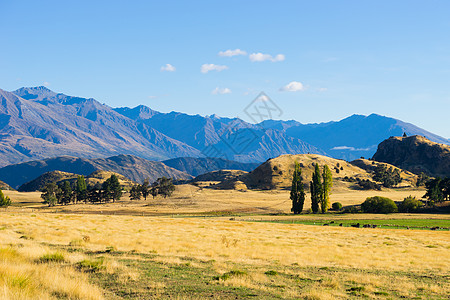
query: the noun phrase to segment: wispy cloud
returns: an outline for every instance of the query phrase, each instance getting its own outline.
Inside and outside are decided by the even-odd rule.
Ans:
[[[284,86],[279,89],[280,91],[295,92],[300,91],[304,91],[305,89],[304,85],[301,82],[293,81]]]
[[[172,72],[176,71],[176,69],[173,65],[169,64],[167,64],[161,67],[161,69],[162,72]]]
[[[155,99],[158,97],[154,95],[150,95],[149,97],[148,95],[148,99]]]
[[[357,148],[349,146],[337,146],[330,149],[333,150],[341,150],[358,151],[367,151],[371,150],[371,147],[365,148]]]
[[[211,92],[213,95],[222,94],[230,94],[231,92],[232,91],[228,88],[221,88],[217,87]]]
[[[236,50],[231,50],[221,51],[217,54],[220,56],[225,57],[231,57],[241,55],[247,55],[247,52],[243,50],[239,49],[234,49]]]
[[[265,61],[278,62],[283,61],[285,60],[285,56],[282,54],[277,54],[277,55],[273,57],[272,55],[260,53],[253,53],[249,55],[249,59],[253,62],[261,62]]]
[[[50,83],[46,81],[42,84],[47,87],[50,86]]]
[[[227,69],[229,68],[225,65],[206,64],[205,64],[204,63],[201,67],[201,72],[204,73],[208,73],[210,71],[222,71]]]

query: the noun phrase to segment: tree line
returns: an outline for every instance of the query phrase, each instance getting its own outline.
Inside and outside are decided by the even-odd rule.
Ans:
[[[64,205],[82,203],[103,203],[120,200],[123,194],[123,190],[116,175],[112,174],[109,178],[102,183],[98,183],[92,186],[88,187],[83,175],[78,176],[76,182],[72,184],[68,181],[64,181],[58,184],[54,183],[48,183],[41,192],[41,197],[44,203],[50,206],[54,206],[58,204]],[[137,184],[132,187],[130,191],[130,200],[140,200],[142,195],[146,200],[149,193],[154,197],[161,194],[165,198],[173,193],[175,186],[170,178],[163,177],[157,179],[151,186],[146,179],[142,185]]]
[[[324,165],[321,172],[319,165],[315,163],[315,169],[312,177],[312,181],[310,181],[311,205],[311,209],[313,213],[318,213],[320,208],[320,213],[326,213],[330,206],[330,199],[329,197],[333,183],[332,180],[332,175],[331,171],[327,165]],[[291,211],[295,214],[301,213],[303,209],[305,198],[304,184],[302,178],[300,164],[296,161],[294,169],[290,197],[292,201],[292,206]]]

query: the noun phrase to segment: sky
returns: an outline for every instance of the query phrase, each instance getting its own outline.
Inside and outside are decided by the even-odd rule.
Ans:
[[[283,111],[279,119],[311,123],[336,121],[354,114],[378,114],[396,118],[416,125],[446,138],[450,138],[449,112],[450,108],[450,1],[399,1],[210,1],[34,1],[0,0],[0,88],[9,91],[25,86],[46,86],[56,92],[94,99],[113,107],[145,105],[162,112],[177,111],[192,114],[247,118],[243,110],[260,92],[264,92]]]

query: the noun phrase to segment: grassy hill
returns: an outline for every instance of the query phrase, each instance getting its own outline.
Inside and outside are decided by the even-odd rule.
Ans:
[[[21,192],[27,192],[40,191],[44,188],[46,184],[51,183],[56,183],[58,184],[64,181],[68,181],[75,185],[76,180],[79,175],[77,174],[59,171],[53,171],[42,174],[33,180],[22,185],[18,190]],[[85,177],[86,183],[88,187],[94,186],[98,183],[102,183],[108,179],[114,173],[118,178],[120,183],[123,188],[127,189],[136,183],[122,175],[114,172],[108,171],[98,170]]]
[[[290,189],[295,161],[300,164],[302,171],[303,182],[307,184],[311,181],[314,170],[315,164],[319,164],[321,166],[328,165],[332,173],[334,181],[334,189],[349,189],[349,183],[342,180],[346,177],[358,178],[362,180],[372,178],[372,162],[364,160],[358,163],[350,163],[343,160],[336,159],[320,155],[312,154],[301,154],[297,155],[284,155],[268,160],[253,171],[242,175],[230,181],[240,181],[249,188],[254,189],[261,189],[265,190],[274,189]],[[404,179],[403,186],[414,186],[418,177],[411,172],[401,171],[402,177]],[[230,187],[234,185],[224,183],[221,187]]]

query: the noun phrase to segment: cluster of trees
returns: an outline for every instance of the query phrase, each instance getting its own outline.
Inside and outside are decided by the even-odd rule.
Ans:
[[[114,202],[122,197],[122,188],[116,175],[113,175],[101,184],[99,183],[92,187],[88,188],[86,184],[84,176],[78,176],[77,180],[73,186],[69,181],[65,181],[59,184],[53,183],[48,183],[42,191],[41,197],[49,206],[53,206],[57,204],[61,204],[66,205],[72,203],[82,202],[87,203],[87,202],[96,203],[107,202],[112,200]]]
[[[389,213],[402,212],[408,213],[417,211],[425,205],[422,202],[414,197],[410,196],[407,197],[401,202],[397,205],[394,201],[390,199],[385,197],[376,196],[374,197],[369,197],[363,202],[361,206],[361,210],[366,213],[380,213],[385,214]]]
[[[139,185],[139,184],[133,186],[130,191],[130,200],[137,200],[141,199],[141,195],[146,200],[149,194],[154,198],[158,196],[156,195],[161,195],[165,198],[172,195],[172,194],[175,189],[174,185],[171,178],[162,177],[157,179],[154,183],[150,185],[148,180],[145,180],[143,184]]]
[[[402,180],[399,169],[395,169],[391,167],[387,168],[387,166],[383,164],[378,164],[374,170],[373,179],[378,182],[381,182],[384,187],[389,188],[398,185]]]
[[[330,206],[330,201],[329,197],[332,185],[332,175],[331,171],[327,165],[323,166],[322,173],[318,164],[315,164],[315,170],[313,174],[312,181],[310,182],[311,202],[311,209],[313,213],[318,213],[320,208],[321,213],[326,213]],[[290,198],[292,201],[292,211],[296,214],[302,213],[305,197],[304,186],[302,180],[300,165],[296,162],[293,177],[291,189]]]
[[[7,195],[6,197],[3,193],[1,189],[0,192],[0,207],[7,207],[11,205],[11,200]]]
[[[437,178],[433,179],[426,182],[425,185],[427,191],[424,197],[431,201],[436,202],[441,202],[450,200],[450,177],[442,178]]]

